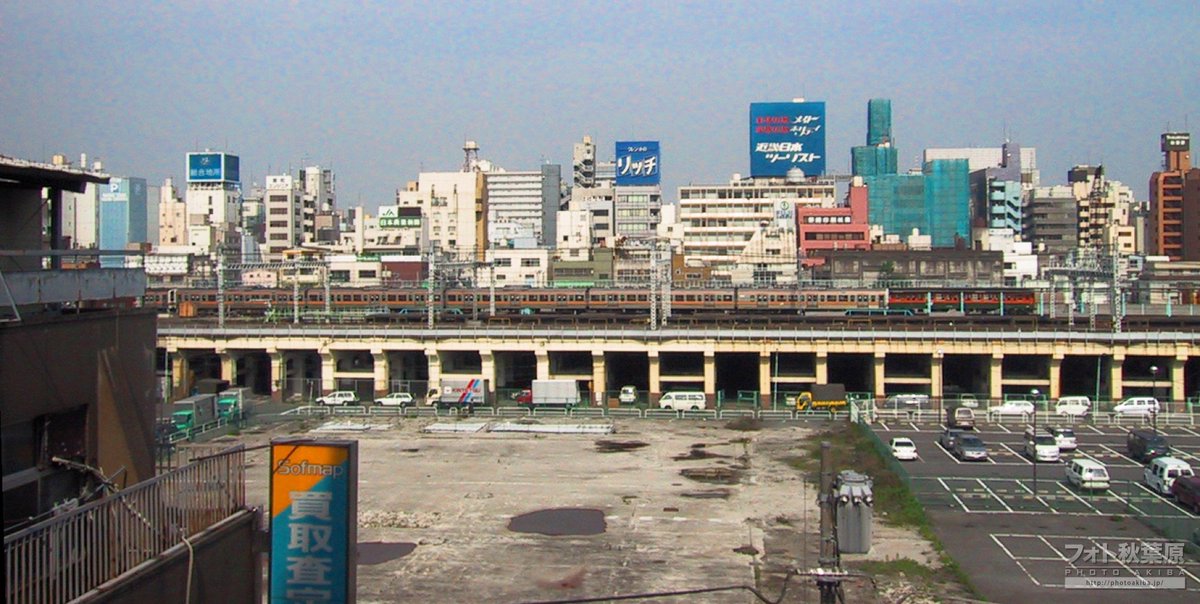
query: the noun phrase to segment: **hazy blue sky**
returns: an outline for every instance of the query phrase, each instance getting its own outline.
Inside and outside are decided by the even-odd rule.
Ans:
[[[828,170],[848,173],[850,146],[864,143],[867,99],[890,97],[901,170],[916,166],[925,147],[999,146],[1006,127],[1013,141],[1036,147],[1044,184],[1064,182],[1066,169],[1077,163],[1105,163],[1110,175],[1131,185],[1139,199],[1146,198],[1148,174],[1160,166],[1159,135],[1167,128],[1200,130],[1200,8],[1194,0],[1175,2],[625,2],[410,2],[366,4],[335,2],[71,2],[18,0],[0,3],[0,154],[46,161],[54,152],[102,158],[112,174],[183,180],[185,152],[210,147],[241,155],[243,184],[312,162],[334,167],[341,207],[385,203],[421,170],[454,170],[461,164],[463,139],[477,140],[485,157],[508,169],[534,169],[542,160],[561,164],[568,175],[572,144],[588,133],[598,144],[600,159],[612,159],[614,140],[661,140],[666,198],[673,200],[679,184],[725,182],[733,172],[748,173],[748,104],[800,96],[827,102]]]

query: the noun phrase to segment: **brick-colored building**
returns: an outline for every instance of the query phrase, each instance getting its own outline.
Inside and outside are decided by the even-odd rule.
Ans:
[[[1161,148],[1164,154],[1165,170],[1152,173],[1149,184],[1150,196],[1146,248],[1149,254],[1167,256],[1173,261],[1184,260],[1195,261],[1200,259],[1200,168],[1193,168],[1190,159],[1190,135],[1186,133],[1164,133],[1161,139]]]

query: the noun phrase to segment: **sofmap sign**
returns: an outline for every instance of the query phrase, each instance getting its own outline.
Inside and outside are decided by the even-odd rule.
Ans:
[[[240,180],[238,156],[221,153],[207,152],[203,153],[187,153],[188,174],[187,178],[188,182],[236,182]]]
[[[658,141],[617,141],[616,148],[615,184],[619,186],[638,185],[659,185],[661,180],[660,169],[660,146]]]
[[[271,604],[311,602],[347,603],[355,601],[356,574],[354,553],[357,546],[357,441],[304,441],[273,441],[271,447],[271,509],[270,599]]]
[[[800,168],[806,176],[822,175],[825,171],[825,102],[772,102],[768,103],[752,103],[750,107],[750,163],[751,175],[755,177],[785,176],[791,168]]]

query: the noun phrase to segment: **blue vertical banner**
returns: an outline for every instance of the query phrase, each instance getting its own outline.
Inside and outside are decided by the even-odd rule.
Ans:
[[[659,185],[661,180],[660,161],[660,146],[659,141],[617,141],[616,148],[615,184],[619,186],[648,185]]]
[[[269,603],[274,604],[293,604],[317,602],[353,603],[356,595],[357,503],[357,441],[296,441],[278,440],[271,443],[270,494],[270,578]]]
[[[793,168],[800,168],[806,176],[824,175],[826,165],[825,138],[825,102],[769,102],[765,103],[752,103],[750,107],[750,169],[752,177],[767,177],[784,176]]]

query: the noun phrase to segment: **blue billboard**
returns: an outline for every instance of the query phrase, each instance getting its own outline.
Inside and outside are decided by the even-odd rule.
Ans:
[[[217,152],[187,153],[187,182],[236,182],[240,180],[238,156]]]
[[[770,102],[766,103],[752,103],[750,107],[750,170],[753,177],[785,176],[789,169],[799,168],[808,176],[822,175],[825,171],[825,102]]]
[[[619,186],[640,185],[659,185],[661,180],[660,165],[660,146],[658,141],[617,141],[616,148],[615,184]]]

